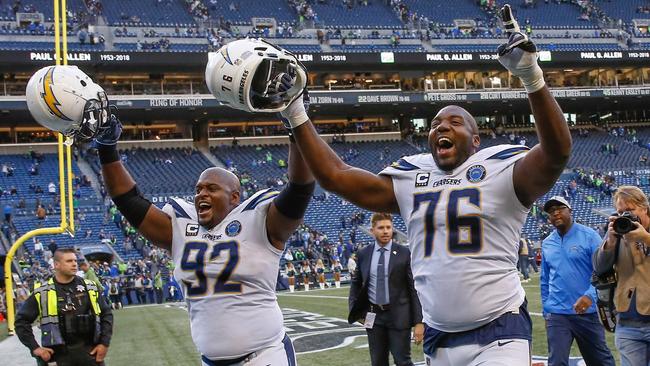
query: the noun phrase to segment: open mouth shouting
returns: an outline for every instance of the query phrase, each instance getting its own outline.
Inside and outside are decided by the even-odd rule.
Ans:
[[[205,218],[209,218],[210,215],[212,211],[212,204],[208,201],[206,200],[202,200],[198,202],[197,207],[197,212],[198,216],[200,219]]]
[[[441,158],[445,158],[449,157],[453,154],[455,146],[454,142],[450,138],[446,136],[440,136],[436,141],[436,155]]]

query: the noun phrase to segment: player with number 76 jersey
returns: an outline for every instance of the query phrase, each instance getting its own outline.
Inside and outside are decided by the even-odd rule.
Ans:
[[[320,185],[359,206],[375,212],[399,212],[406,223],[411,251],[414,282],[421,304],[425,326],[424,349],[427,366],[526,365],[530,363],[531,320],[526,308],[525,294],[517,276],[517,244],[528,210],[534,202],[552,187],[566,165],[571,152],[571,136],[562,112],[546,85],[536,59],[535,46],[519,28],[508,5],[500,11],[509,40],[497,50],[500,62],[510,73],[519,78],[526,91],[535,120],[539,144],[529,149],[525,146],[503,145],[480,150],[479,128],[473,116],[461,106],[447,106],[438,111],[431,123],[428,141],[430,152],[404,158],[377,174],[347,165],[318,135],[313,125],[305,115],[300,103],[293,102],[282,114],[288,121],[300,151]]]

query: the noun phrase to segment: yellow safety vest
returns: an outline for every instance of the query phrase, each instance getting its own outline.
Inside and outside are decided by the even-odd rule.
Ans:
[[[46,285],[42,286],[38,282],[34,284],[34,295],[38,304],[40,322],[42,334],[41,344],[45,347],[65,344],[59,327],[58,304],[56,289],[53,278],[50,278]],[[95,327],[94,342],[98,343],[100,332],[100,320],[101,309],[98,302],[99,294],[99,290],[94,282],[89,280],[84,279],[84,283],[88,293],[91,304],[92,311],[95,316]]]

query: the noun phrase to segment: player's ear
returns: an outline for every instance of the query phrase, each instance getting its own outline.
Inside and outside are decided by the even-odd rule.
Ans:
[[[480,136],[478,134],[474,134],[473,137],[472,144],[476,151],[477,150],[478,150],[480,146]]]
[[[230,199],[230,203],[232,207],[239,205],[241,196],[239,190],[233,190],[231,193]]]

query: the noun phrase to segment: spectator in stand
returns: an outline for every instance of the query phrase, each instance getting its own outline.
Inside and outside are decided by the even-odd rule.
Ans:
[[[6,203],[3,209],[5,220],[7,223],[11,223],[11,219],[13,211],[13,205],[12,207],[11,203]]]
[[[56,195],[56,186],[53,181],[48,184],[48,193],[51,195]]]
[[[44,248],[42,243],[39,238],[35,237],[34,240],[34,254],[37,256],[41,256],[43,253]]]
[[[46,212],[45,208],[41,205],[40,204],[36,211],[36,216],[38,220],[45,220],[46,216]]]

